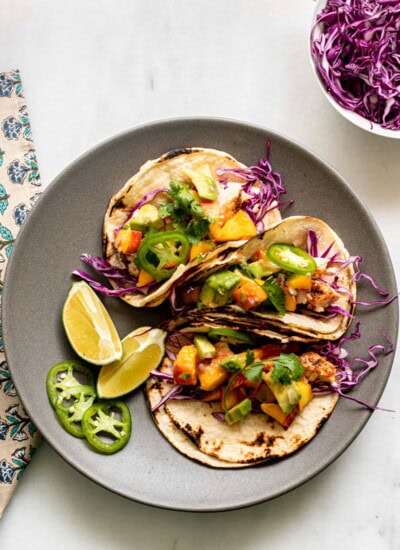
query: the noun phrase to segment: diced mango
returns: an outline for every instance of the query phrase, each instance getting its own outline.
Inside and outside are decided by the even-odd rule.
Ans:
[[[295,274],[288,278],[286,282],[286,286],[292,289],[312,290],[311,289],[312,277],[307,275],[303,275]]]
[[[262,403],[261,406],[262,411],[273,418],[283,426],[285,427],[289,427],[296,415],[298,411],[298,407],[297,407],[287,414],[283,413],[283,412],[277,403]]]
[[[194,345],[186,345],[180,349],[173,366],[173,371],[174,381],[176,384],[187,385],[195,385],[197,382],[197,366],[198,356],[196,348]]]
[[[218,228],[214,231],[212,231],[215,242],[224,242],[249,239],[257,234],[257,230],[253,222],[246,212],[240,210],[220,228]]]
[[[227,370],[218,364],[222,358],[215,358],[208,364],[200,363],[198,367],[198,376],[201,389],[205,391],[211,391],[224,383],[228,376]]]
[[[259,305],[267,299],[267,294],[259,284],[252,280],[249,280],[243,285],[234,290],[233,295],[233,301],[238,305],[244,309],[247,310],[257,307]]]
[[[139,231],[128,229],[120,229],[117,234],[114,243],[116,249],[120,252],[124,254],[132,254],[136,252],[140,246],[143,234]]]
[[[283,288],[285,303],[285,310],[290,312],[294,312],[296,309],[297,304],[296,297],[290,294],[287,290],[288,289]]]
[[[201,256],[211,251],[215,248],[215,244],[207,241],[201,241],[197,244],[195,244],[191,245],[189,258],[190,262],[199,257],[200,261],[202,259]]]
[[[140,270],[138,280],[137,286],[140,287],[144,286],[155,280],[155,278],[150,274],[143,270]]]
[[[312,388],[310,384],[308,383],[306,379],[302,379],[295,382],[301,394],[301,398],[298,404],[299,410],[300,411],[302,411],[307,404],[312,400],[313,396]]]

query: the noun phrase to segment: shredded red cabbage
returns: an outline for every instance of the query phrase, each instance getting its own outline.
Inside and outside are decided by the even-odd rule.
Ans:
[[[318,15],[311,33],[311,52],[319,77],[330,95],[344,108],[354,112],[372,122],[379,124],[383,129],[400,130],[400,2],[393,0],[327,0],[325,7]]]
[[[362,260],[362,256],[351,256],[346,260],[336,260],[337,263],[342,263],[335,275],[334,281],[331,286],[340,292],[347,292],[350,296],[350,302],[353,304],[365,306],[386,305],[395,300],[398,296],[395,294],[389,297],[389,292],[379,286],[371,275],[361,272],[360,264]],[[337,283],[340,272],[353,263],[354,273],[352,277],[352,282],[358,282],[362,279],[367,280],[378,293],[384,297],[383,299],[373,300],[365,300],[359,301],[353,300],[351,293],[348,289],[338,286]]]
[[[222,422],[225,422],[225,414],[222,412],[213,412],[211,413],[213,417]]]
[[[309,254],[313,257],[318,257],[318,238],[316,233],[313,229],[309,229],[307,235],[306,251]]]
[[[108,261],[102,258],[86,254],[82,254],[80,259],[85,263],[89,265],[99,273],[109,279],[113,280],[118,286],[118,288],[114,289],[107,287],[99,282],[86,272],[78,269],[74,270],[72,274],[77,276],[89,283],[92,288],[97,291],[109,296],[122,296],[134,292],[146,295],[151,287],[159,283],[152,281],[146,285],[139,287],[137,285],[137,279],[130,275],[124,270],[111,265]],[[125,285],[132,285],[130,286],[123,286]]]
[[[359,357],[349,360],[347,350],[342,347],[345,342],[349,342],[357,340],[361,337],[360,326],[360,322],[358,322],[352,335],[342,337],[339,341],[335,342],[329,341],[316,344],[311,348],[336,366],[336,381],[332,384],[325,382],[317,382],[314,389],[314,393],[321,394],[332,392],[338,393],[341,396],[356,402],[373,410],[382,410],[390,412],[395,411],[374,406],[346,393],[358,384],[366,374],[377,367],[379,363],[377,353],[381,353],[385,356],[393,352],[395,346],[385,334],[386,345],[378,344],[374,344],[369,347],[367,351],[370,358],[369,360]],[[357,370],[353,370],[353,366],[361,363],[362,367]]]
[[[181,393],[183,389],[183,385],[174,385],[161,399],[151,410],[152,412],[156,412],[162,405],[170,399],[175,398]]]
[[[171,374],[165,373],[156,369],[152,369],[154,370],[150,371],[150,375],[154,376],[154,377],[170,381],[173,381],[173,377]]]
[[[266,156],[259,158],[257,165],[244,168],[221,168],[216,171],[218,176],[222,176],[219,182],[223,183],[227,181],[224,177],[230,175],[239,177],[250,183],[243,186],[243,190],[248,197],[243,204],[243,208],[255,224],[259,233],[265,229],[262,220],[268,212],[277,208],[293,203],[295,201],[291,200],[283,202],[280,197],[286,193],[282,176],[273,170],[269,160],[270,154],[270,140],[267,140]]]
[[[339,306],[335,305],[331,305],[327,307],[326,310],[328,314],[339,314],[344,316],[345,317],[353,318],[354,317],[350,312]]]

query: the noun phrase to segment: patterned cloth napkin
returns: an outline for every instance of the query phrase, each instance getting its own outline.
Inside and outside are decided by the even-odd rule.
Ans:
[[[20,227],[28,215],[32,205],[39,196],[41,183],[19,70],[0,72],[0,303],[5,270],[16,237]],[[0,518],[8,503],[17,484],[34,454],[40,441],[40,435],[24,410],[11,379],[4,353],[1,322],[0,323]]]

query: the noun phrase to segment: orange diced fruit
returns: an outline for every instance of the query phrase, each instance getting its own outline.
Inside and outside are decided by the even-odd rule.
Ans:
[[[173,375],[175,384],[188,385],[195,385],[197,382],[197,363],[198,357],[196,347],[193,345],[185,345],[179,351],[173,366]]]
[[[213,250],[215,247],[214,243],[209,242],[205,241],[201,241],[197,244],[193,244],[190,249],[190,253],[189,260],[192,261],[197,258],[201,259],[201,255],[203,255]]]
[[[144,270],[140,270],[138,278],[138,281],[137,286],[140,287],[144,286],[155,280],[154,276],[153,276],[145,271]]]
[[[218,364],[221,360],[220,356],[217,360],[213,359],[209,364],[200,363],[198,369],[198,376],[201,389],[205,391],[211,391],[218,387],[224,383],[228,376],[227,370]]]
[[[285,289],[283,289],[285,302],[285,310],[290,312],[294,312],[296,309],[297,304],[296,297],[292,295]]]
[[[312,400],[313,396],[312,388],[305,378],[302,379],[297,381],[296,380],[296,385],[301,394],[301,397],[299,403],[298,402],[299,411],[302,411],[307,404]]]
[[[242,210],[240,210],[220,228],[215,230],[213,235],[216,242],[225,242],[239,240],[247,240],[254,236],[258,233],[255,225],[247,213]]]
[[[296,274],[288,278],[286,282],[286,286],[292,289],[294,289],[311,290],[311,286],[312,280],[311,276],[305,275]]]
[[[282,426],[287,427],[291,424],[298,411],[297,407],[287,414],[283,413],[283,412],[277,403],[262,403],[261,406],[262,411],[271,417],[282,425]]]
[[[263,288],[254,281],[248,280],[245,284],[241,286],[234,290],[233,295],[233,301],[245,310],[248,310],[256,307],[262,303],[267,299],[267,295]]]
[[[128,229],[121,229],[117,234],[114,243],[116,249],[120,252],[124,254],[131,254],[135,253],[138,249],[140,245],[142,238],[142,232]]]

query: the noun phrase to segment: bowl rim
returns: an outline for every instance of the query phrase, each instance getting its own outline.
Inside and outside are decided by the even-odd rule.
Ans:
[[[347,120],[356,126],[371,134],[378,135],[384,137],[388,137],[392,139],[400,139],[400,130],[394,130],[382,128],[379,124],[373,122],[352,111],[346,109],[337,103],[337,102],[326,89],[322,82],[317,70],[315,64],[311,51],[311,34],[310,32],[308,52],[310,61],[314,75],[323,94],[333,108]],[[316,4],[312,17],[311,31],[314,28],[317,15],[327,3],[327,0],[313,0]]]

